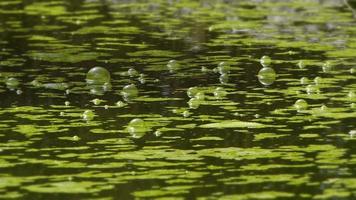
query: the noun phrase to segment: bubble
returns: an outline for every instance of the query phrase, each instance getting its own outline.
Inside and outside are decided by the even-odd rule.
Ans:
[[[305,100],[301,99],[300,99],[296,101],[294,105],[294,106],[298,111],[301,110],[306,110],[308,108],[308,104]]]
[[[129,101],[138,96],[138,91],[137,87],[133,84],[128,85],[124,86],[121,93],[123,97],[126,101]]]
[[[195,95],[199,92],[199,89],[196,87],[190,87],[189,89],[188,87],[187,93],[188,97],[192,98],[196,96]]]
[[[16,94],[19,95],[20,95],[24,92],[22,90],[18,89],[17,91],[16,89]]]
[[[171,60],[167,63],[167,67],[170,72],[173,72],[179,69],[180,65],[176,60]]]
[[[91,101],[94,105],[98,105],[102,102],[104,101],[99,99],[96,98],[96,99],[91,100]]]
[[[309,84],[311,85],[307,85],[306,90],[307,94],[319,94],[320,92],[319,87],[315,86],[317,85],[313,85]]]
[[[65,103],[65,106],[69,106],[70,104],[70,102],[69,101],[65,101],[64,105]]]
[[[201,71],[205,73],[210,71],[209,70],[207,67],[203,66],[201,67]]]
[[[116,103],[116,106],[121,107],[127,106],[126,105],[123,101],[119,101]]]
[[[104,105],[104,109],[107,109],[105,110],[109,109],[109,105]]]
[[[145,122],[145,121],[139,118],[135,118],[130,121],[127,127],[127,129],[130,134],[133,138],[140,138],[144,136],[148,130],[146,127]]]
[[[347,94],[347,97],[351,100],[355,99],[356,97],[355,92],[351,91]]]
[[[188,117],[192,114],[190,112],[186,110],[187,111],[185,111],[182,113],[183,117],[187,118]]]
[[[309,79],[307,77],[303,77],[300,79],[300,83],[303,85],[305,85],[309,83]]]
[[[224,62],[220,62],[218,65],[218,69],[217,67],[219,73],[222,75],[222,74],[226,74],[230,73],[230,65],[228,63]]]
[[[162,132],[158,130],[157,129],[154,133],[155,136],[158,137],[162,135]]]
[[[79,141],[80,139],[81,138],[76,135],[72,137],[72,140],[75,141]]]
[[[300,60],[297,65],[300,69],[304,69],[305,67],[305,62],[302,60]]]
[[[214,91],[213,93],[215,98],[219,99],[223,99],[227,94],[227,92],[221,87],[217,87]]]
[[[322,83],[322,78],[320,77],[315,77],[314,79],[314,83],[317,84],[317,85]]]
[[[42,87],[42,83],[41,83],[37,80],[36,79],[30,82],[32,83],[29,83],[35,87]]]
[[[350,70],[350,73],[353,74],[356,72],[356,67],[352,67]]]
[[[229,80],[229,75],[227,74],[221,74],[219,78],[220,83],[223,84],[227,84]]]
[[[140,74],[138,80],[141,84],[147,83],[146,82],[146,75],[144,74]]]
[[[265,67],[263,68],[259,71],[257,77],[258,75],[258,79],[260,83],[267,86],[273,84],[276,79],[276,73],[274,69],[269,67]]]
[[[93,111],[89,110],[85,110],[83,114],[82,115],[83,119],[87,121],[92,120],[93,119],[95,115]]]
[[[322,68],[323,72],[328,73],[326,72],[331,72],[333,68],[332,63],[329,61],[327,61],[327,62],[323,64]]]
[[[134,68],[129,68],[127,72],[127,74],[131,77],[139,76],[138,75],[137,69],[136,71]]]
[[[268,56],[262,56],[260,60],[261,65],[264,67],[268,67],[272,62],[271,58]]]
[[[106,83],[110,83],[111,76],[108,70],[102,67],[94,67],[89,70],[86,76],[86,80],[88,84],[101,85],[105,84]]]
[[[201,101],[205,99],[205,95],[204,92],[198,92],[195,96],[195,98]]]
[[[192,109],[196,109],[200,106],[201,102],[200,100],[194,97],[195,98],[191,98],[188,102],[189,107]]]
[[[20,84],[20,81],[16,78],[8,78],[5,83],[6,85],[9,89],[13,89],[17,88]]]

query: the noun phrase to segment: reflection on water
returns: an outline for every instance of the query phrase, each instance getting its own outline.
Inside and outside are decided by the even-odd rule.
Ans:
[[[221,0],[182,1],[109,0],[66,0],[37,1],[1,0],[0,5],[0,175],[0,197],[9,199],[233,199],[354,199],[356,186],[355,125],[356,118],[355,79],[356,31],[353,1],[335,0],[291,0],[285,1],[263,0],[243,1]]]

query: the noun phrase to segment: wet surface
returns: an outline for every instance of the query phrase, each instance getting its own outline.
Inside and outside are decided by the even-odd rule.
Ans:
[[[57,1],[1,0],[0,8],[0,198],[9,199],[244,199],[356,199],[356,139],[356,80],[356,23],[350,6],[341,1],[298,0],[294,1],[223,1],[215,0],[187,1],[145,0],[129,1]]]

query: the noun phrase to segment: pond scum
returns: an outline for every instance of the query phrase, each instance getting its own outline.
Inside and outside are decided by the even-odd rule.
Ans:
[[[356,105],[356,23],[351,1],[335,0],[296,0],[290,1],[256,0],[227,1],[219,0],[134,0],[130,1],[100,0],[0,0],[0,199],[236,199],[240,200],[261,199],[356,199]]]

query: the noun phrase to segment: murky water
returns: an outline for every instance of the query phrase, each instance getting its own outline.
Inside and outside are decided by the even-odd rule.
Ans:
[[[0,13],[0,198],[9,199],[263,199],[356,199],[356,80],[356,22],[350,4],[337,0],[303,0],[277,1],[271,0],[233,1],[211,0],[130,0],[58,0],[54,1],[0,0]]]

